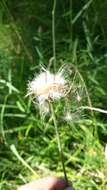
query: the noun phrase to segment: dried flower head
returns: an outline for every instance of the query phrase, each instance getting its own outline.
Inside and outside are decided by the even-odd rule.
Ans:
[[[35,99],[39,104],[40,110],[45,113],[49,112],[49,101],[52,101],[57,100],[64,97],[66,95],[67,91],[67,82],[64,77],[63,70],[63,69],[57,73],[56,74],[50,73],[50,71],[44,69],[41,73],[30,82],[28,84],[28,91],[27,96],[32,96],[34,101]]]
[[[84,96],[84,89],[83,83],[81,80],[81,78],[76,70],[71,66],[66,64],[67,65],[62,65],[62,66],[58,71],[58,72],[54,74],[50,72],[50,71],[43,68],[42,69],[42,70],[33,80],[28,82],[27,96],[29,96],[32,98],[33,102],[37,104],[42,115],[45,115],[50,112],[50,102],[57,102],[54,107],[61,118],[68,122],[72,120],[72,122],[76,120],[77,122],[77,118],[80,118],[80,110],[78,109],[84,102],[84,98],[81,97]]]

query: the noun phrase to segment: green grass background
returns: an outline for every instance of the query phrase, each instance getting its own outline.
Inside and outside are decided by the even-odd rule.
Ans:
[[[0,108],[1,112],[0,117],[0,190],[12,190],[17,189],[17,186],[32,180],[43,176],[52,175],[63,176],[62,167],[60,161],[57,147],[55,131],[52,123],[48,123],[41,118],[37,110],[28,98],[25,98],[28,80],[32,79],[35,73],[39,73],[40,65],[47,67],[50,59],[53,55],[52,44],[52,16],[53,0],[24,0],[20,1],[16,0],[1,0],[0,3]],[[55,16],[55,33],[56,47],[57,67],[59,67],[61,58],[66,63],[68,62],[74,65],[81,74],[84,79],[93,107],[98,107],[107,110],[107,51],[107,0],[57,0]],[[96,111],[93,116],[89,111],[81,114],[77,122],[71,122],[67,124],[63,122],[59,123],[59,131],[65,158],[65,163],[68,176],[76,190],[107,190],[107,161],[104,155],[104,151],[107,140],[107,115]],[[84,92],[82,99],[87,98]]]

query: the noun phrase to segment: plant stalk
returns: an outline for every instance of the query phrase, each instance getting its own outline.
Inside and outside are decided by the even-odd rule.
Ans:
[[[56,47],[55,34],[55,16],[56,4],[56,0],[54,0],[52,12],[52,39],[53,51],[53,55],[54,61],[53,59],[54,67],[54,73],[56,69]]]
[[[58,146],[58,148],[60,156],[62,166],[64,175],[64,178],[66,182],[67,187],[68,185],[68,180],[65,167],[64,161],[64,157],[62,148],[60,140],[60,137],[57,124],[56,118],[52,103],[50,103],[50,107],[53,121],[55,129],[56,135]]]

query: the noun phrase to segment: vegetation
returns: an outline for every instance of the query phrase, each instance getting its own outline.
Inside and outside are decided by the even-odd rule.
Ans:
[[[60,67],[62,63],[72,65],[78,71],[84,90],[80,91],[82,99],[83,106],[90,106],[102,109],[93,111],[87,109],[81,112],[73,114],[73,119],[67,123],[58,119],[58,127],[64,156],[67,175],[76,190],[107,190],[107,161],[104,152],[107,141],[107,112],[101,113],[107,109],[107,52],[107,0],[83,0],[79,1],[75,0],[63,0],[56,1],[55,16],[52,20],[52,12],[55,1],[50,0],[44,1],[24,0],[20,1],[16,0],[1,0],[0,3],[0,110],[1,108],[0,120],[0,190],[14,190],[19,185],[43,176],[51,175],[63,176],[62,168],[57,147],[55,129],[54,131],[53,123],[46,119],[41,118],[38,109],[32,103],[30,98],[25,98],[27,91],[27,86],[28,80],[32,80],[35,73],[39,73],[41,66],[47,68],[49,64],[49,60],[53,57],[53,47],[55,44],[56,60],[56,70]],[[75,102],[75,94],[71,101],[71,108],[73,100]],[[54,64],[50,67],[54,71]],[[52,23],[53,25],[53,39],[52,36]],[[78,110],[78,105],[76,105],[76,109]]]

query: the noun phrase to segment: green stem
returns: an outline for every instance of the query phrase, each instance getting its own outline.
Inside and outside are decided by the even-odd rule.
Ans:
[[[55,44],[56,46],[55,35],[55,16],[56,4],[56,0],[54,0],[52,12],[52,37],[53,51],[53,55],[54,61],[53,59],[54,63],[54,73],[56,69],[56,48]]]
[[[64,174],[65,182],[66,180],[66,185],[68,185],[68,180],[65,168],[64,159],[63,153],[61,145],[60,138],[58,130],[57,123],[56,119],[55,114],[52,103],[50,103],[50,107],[52,115],[52,117],[55,129],[56,135],[58,146],[58,148],[60,156],[61,161]]]

